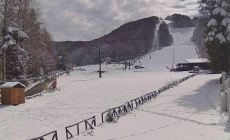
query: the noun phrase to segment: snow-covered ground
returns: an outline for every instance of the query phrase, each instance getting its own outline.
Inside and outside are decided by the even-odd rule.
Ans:
[[[93,140],[91,139],[100,140],[150,140],[154,139],[159,140],[164,140],[168,139],[173,140],[226,140],[230,139],[230,126],[226,124],[229,116],[225,113],[220,113],[219,98],[220,87],[219,82],[219,75],[199,75],[182,83],[177,86],[162,93],[155,99],[135,109],[127,115],[121,118],[115,123],[104,123],[93,130],[85,132],[80,136],[73,138],[73,140]]]
[[[130,100],[159,88],[176,79],[184,77],[189,74],[185,72],[181,73],[150,72],[142,70],[138,72],[130,70],[126,72],[118,70],[115,75],[111,70],[111,75],[102,74],[102,78],[99,79],[97,73],[85,74],[85,72],[80,71],[72,72],[70,76],[61,76],[58,80],[58,86],[62,90],[50,93],[44,93],[42,97],[38,97],[30,100],[26,100],[27,103],[16,106],[1,106],[0,112],[1,116],[0,124],[0,139],[2,140],[26,139],[36,137],[54,130],[58,130],[58,135],[61,140],[65,138],[65,127],[96,115],[98,123],[100,123],[101,117],[101,113],[109,109],[120,105]]]
[[[100,67],[95,65],[80,67],[86,71],[73,71],[70,76],[65,74],[57,79],[59,91],[43,93],[43,96],[28,100],[23,104],[16,106],[0,106],[0,140],[24,140],[40,136],[54,130],[57,130],[59,140],[66,140],[65,127],[76,123],[95,115],[97,124],[101,124],[101,113],[110,108],[119,106],[132,99],[136,98],[153,91],[173,81],[189,75],[187,72],[169,72],[166,66],[171,67],[173,60],[173,49],[174,47],[175,59],[174,67],[177,62],[184,62],[186,58],[198,58],[195,51],[195,47],[191,41],[191,38],[194,28],[185,28],[181,29],[170,29],[174,39],[174,45],[151,53],[152,59],[147,55],[141,59],[141,64],[146,68],[140,69],[123,70],[124,65],[114,64],[108,65],[102,64],[102,69],[109,72],[102,75],[102,78],[98,78],[98,73],[94,72]],[[111,124],[104,123],[98,126],[92,133],[88,132],[72,139],[96,139],[100,140],[105,139],[134,139],[138,140],[143,139],[166,139],[166,135],[170,135],[170,139],[185,139],[189,138],[198,139],[202,138],[206,139],[210,138],[217,139],[220,134],[222,139],[229,138],[226,133],[229,130],[225,126],[226,120],[226,116],[221,117],[218,106],[220,85],[218,83],[219,75],[201,75],[193,78],[168,91],[163,93],[154,100],[136,109],[128,115],[119,119],[119,123]],[[76,135],[76,126],[73,130],[73,134]],[[193,130],[190,132],[185,132],[185,130]]]

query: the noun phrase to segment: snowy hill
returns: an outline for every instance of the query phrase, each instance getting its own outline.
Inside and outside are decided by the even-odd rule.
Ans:
[[[149,17],[130,22],[122,25],[108,34],[96,39],[89,41],[73,41],[57,42],[56,46],[58,50],[60,50],[58,55],[62,55],[62,46],[67,49],[73,61],[73,63],[79,66],[80,65],[98,64],[98,51],[95,51],[95,47],[103,46],[105,48],[101,50],[101,55],[103,60],[107,56],[111,57],[117,61],[125,60],[124,56],[125,57],[137,57],[140,53],[147,52],[152,47],[152,43],[154,38],[154,32],[156,26],[159,22],[159,18],[155,16]],[[87,55],[91,55],[93,57],[88,58]]]
[[[135,69],[131,66],[131,70],[124,70],[124,65],[118,64],[102,65],[102,70],[109,72],[102,74],[102,78],[98,78],[98,65],[92,65],[80,67],[85,71],[78,71],[79,67],[74,71],[71,72],[71,76],[67,75],[63,75],[57,79],[57,86],[61,90],[53,92],[43,93],[41,97],[33,98],[35,99],[26,100],[26,103],[16,106],[0,106],[0,140],[23,140],[37,137],[57,129],[59,140],[66,140],[65,127],[74,124],[95,115],[96,117],[97,124],[101,124],[101,113],[111,108],[119,106],[131,100],[153,91],[173,81],[189,75],[187,72],[167,72],[169,71],[166,66],[171,67],[173,60],[173,48],[175,60],[174,67],[177,62],[184,62],[185,59],[190,58],[198,58],[195,47],[191,41],[191,39],[194,28],[187,28],[175,29],[169,29],[174,39],[174,43],[173,45],[151,53],[152,58],[150,59],[148,54],[141,59],[143,69]],[[176,97],[181,97],[190,94],[194,94],[193,88],[197,88],[192,86],[189,88],[181,88],[167,93],[166,98],[159,96],[157,103],[153,102],[148,111],[152,111],[151,108],[153,106],[166,105],[166,109],[176,104]],[[96,135],[102,139],[112,139],[114,135],[110,137],[109,135],[104,136],[104,128],[108,128],[107,124],[103,124],[102,127],[97,127],[92,135]],[[214,75],[214,77],[203,78],[204,80],[197,84],[197,86],[205,84],[209,80],[214,80],[220,75]],[[85,134],[79,137],[74,137],[75,140],[84,139],[84,135],[86,135],[85,139],[95,139],[99,138],[83,133]],[[117,133],[118,139],[123,136],[125,136],[125,131]],[[120,121],[117,129],[127,124],[121,121]],[[114,134],[114,129],[107,129],[108,134]],[[70,130],[76,136],[76,126]],[[155,117],[156,121],[161,122],[161,116]],[[137,120],[137,125],[141,126],[140,122],[144,120]],[[154,128],[145,127],[145,129],[155,129],[154,125],[150,125]],[[184,87],[190,87],[190,83],[186,85],[186,81]],[[171,121],[166,118],[164,124]],[[135,132],[142,133],[142,131],[135,129]],[[141,139],[139,138],[131,137],[131,139]],[[133,133],[127,130],[130,135]],[[219,90],[216,84],[216,90]],[[85,129],[82,128],[80,132],[81,132]],[[179,117],[183,118],[183,114]],[[175,110],[177,108],[171,108]],[[160,127],[160,124],[156,125]]]
[[[196,49],[194,44],[191,40],[192,34],[193,36],[194,27],[189,27],[191,28],[168,28],[170,29],[170,33],[173,37],[173,45],[166,47],[151,53],[151,60],[150,58],[150,54],[147,55],[143,57],[143,58],[141,61],[142,66],[147,67],[153,69],[159,69],[162,71],[168,71],[166,68],[166,66],[171,67],[173,63],[173,57],[174,59],[174,67],[175,67],[177,63],[181,63],[185,62],[186,57],[187,59],[198,58],[198,56],[196,52]],[[173,54],[174,51],[174,56]]]

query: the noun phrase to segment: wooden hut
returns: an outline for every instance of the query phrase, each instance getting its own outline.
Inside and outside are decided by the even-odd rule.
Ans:
[[[25,85],[24,85],[19,82],[8,82],[0,86],[1,90],[1,101],[2,105],[16,105],[20,104],[25,103]]]

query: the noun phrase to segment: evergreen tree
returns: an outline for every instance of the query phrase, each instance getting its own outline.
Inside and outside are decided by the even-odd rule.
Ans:
[[[207,25],[207,37],[205,40],[205,42],[210,61],[211,61],[211,68],[213,72],[219,72],[224,71],[228,72],[229,68],[229,55],[230,35],[230,12],[229,14],[230,8],[229,1],[227,0],[203,0],[200,11],[208,16],[209,16],[209,21]]]
[[[200,8],[199,11],[203,16],[208,17],[212,12],[215,8],[214,5],[216,4],[216,0],[201,0],[197,2],[199,3],[199,7]]]
[[[4,38],[5,43],[3,44],[2,49],[7,55],[6,63],[6,67],[7,71],[6,70],[7,79],[12,79],[16,78],[19,79],[26,78],[26,65],[28,58],[28,53],[23,49],[20,46],[24,39],[28,38],[27,34],[25,32],[21,31],[18,29],[16,24],[12,22],[8,27],[6,32],[7,34]]]

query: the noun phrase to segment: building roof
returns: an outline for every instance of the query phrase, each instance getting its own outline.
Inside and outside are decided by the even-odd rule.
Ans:
[[[207,59],[187,59],[185,60],[189,63],[208,63],[211,62]]]
[[[8,82],[0,86],[0,88],[11,88],[15,87],[20,88],[25,88],[26,86],[19,82]]]
[[[177,63],[177,65],[188,65],[190,63]]]

